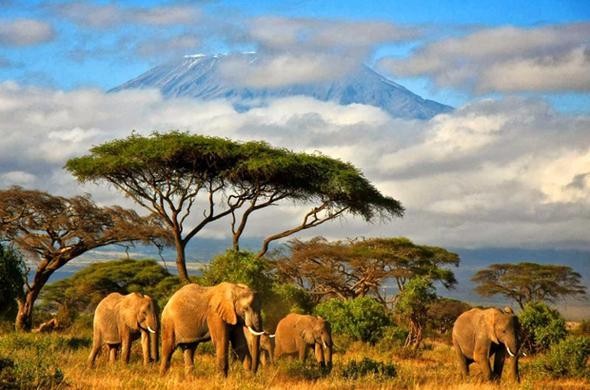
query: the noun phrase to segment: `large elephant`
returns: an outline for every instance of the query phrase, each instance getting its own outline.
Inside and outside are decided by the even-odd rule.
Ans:
[[[109,348],[109,359],[111,363],[115,361],[118,348],[121,347],[123,360],[128,364],[130,354],[131,342],[141,335],[143,362],[147,365],[151,360],[158,361],[158,311],[157,306],[151,297],[138,293],[131,293],[127,295],[116,293],[111,293],[100,302],[96,308],[93,323],[93,343],[88,362],[89,366],[93,367],[96,356],[105,343]]]
[[[514,380],[519,381],[518,362],[519,346],[519,323],[511,308],[507,307],[503,311],[495,308],[483,309],[474,308],[461,314],[455,321],[452,332],[452,338],[462,373],[466,378],[469,374],[469,365],[474,362],[478,364],[485,379],[490,380],[500,380],[505,362],[506,352],[512,359],[512,366],[511,375]],[[490,366],[490,359],[494,355],[493,367]]]
[[[317,363],[324,368],[327,364],[328,369],[332,369],[332,352],[333,346],[331,334],[331,327],[329,322],[318,316],[306,315],[291,313],[279,321],[275,334],[275,360],[285,354],[287,355],[298,354],[300,360],[304,362],[309,348],[313,347]]]
[[[188,284],[177,291],[170,299],[164,308],[162,314],[162,359],[160,372],[164,375],[169,368],[171,356],[176,347],[180,346],[184,353],[185,371],[190,372],[194,367],[194,353],[197,346],[200,342],[211,340],[216,350],[216,368],[226,376],[228,371],[228,345],[231,340],[233,350],[243,362],[245,368],[256,372],[258,367],[260,340],[262,333],[262,322],[260,312],[260,303],[255,293],[246,285],[224,282],[212,287],[203,287],[196,284]],[[244,327],[254,335],[252,343],[248,343],[244,334]]]

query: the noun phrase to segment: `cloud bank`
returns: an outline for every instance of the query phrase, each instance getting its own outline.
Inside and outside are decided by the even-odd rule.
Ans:
[[[2,83],[0,91],[0,188],[15,184],[67,195],[90,191],[100,202],[130,204],[111,189],[78,184],[62,168],[68,158],[86,153],[91,146],[116,138],[128,136],[132,130],[145,134],[155,130],[177,129],[244,140],[263,139],[274,145],[311,152],[317,151],[352,162],[383,192],[402,201],[407,210],[407,217],[385,224],[368,225],[353,219],[332,223],[306,234],[323,234],[334,237],[406,235],[418,242],[459,247],[498,246],[590,248],[587,232],[590,219],[590,117],[559,114],[542,101],[516,98],[477,101],[428,121],[394,120],[378,108],[356,104],[344,106],[303,97],[292,97],[270,101],[267,105],[239,114],[227,101],[163,100],[157,91],[126,91],[110,94],[95,90],[64,91],[26,87],[13,83]],[[294,206],[264,212],[253,220],[247,235],[259,236],[292,224],[302,215]],[[218,237],[228,230],[226,220],[206,231],[208,236]]]
[[[0,45],[12,46],[17,47],[37,45],[43,43],[53,40],[55,36],[55,32],[51,25],[47,23],[31,19],[16,19],[14,20],[0,20]]]

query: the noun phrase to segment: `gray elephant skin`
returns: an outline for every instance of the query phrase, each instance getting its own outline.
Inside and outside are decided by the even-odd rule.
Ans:
[[[512,380],[519,381],[518,362],[519,346],[519,323],[511,308],[502,310],[496,308],[484,309],[475,308],[461,314],[454,323],[452,334],[453,345],[456,352],[461,370],[464,377],[469,376],[469,365],[474,362],[478,364],[485,379],[490,380],[499,380],[502,374],[507,353],[512,360],[511,369]],[[493,355],[493,367],[490,366],[490,359]]]
[[[162,359],[160,371],[163,375],[169,370],[171,355],[178,346],[183,350],[185,370],[189,374],[194,367],[194,353],[197,346],[200,342],[211,340],[216,350],[216,362],[217,370],[227,376],[228,370],[228,354],[230,341],[234,351],[247,369],[257,372],[259,359],[260,337],[263,333],[260,311],[260,303],[254,291],[245,285],[224,282],[212,287],[205,287],[194,284],[189,284],[179,289],[170,299],[162,311]],[[254,334],[252,343],[248,343],[244,334],[244,328]]]
[[[102,346],[106,344],[109,349],[109,360],[112,364],[116,358],[119,346],[122,352],[122,359],[127,363],[129,362],[131,342],[141,336],[141,341],[144,364],[158,360],[158,311],[157,306],[151,297],[138,293],[131,293],[127,295],[116,293],[111,293],[102,300],[96,308],[93,323],[93,343],[88,363],[91,368],[94,364],[95,359]]]
[[[275,360],[284,355],[298,355],[300,361],[304,362],[309,349],[313,347],[316,360],[321,367],[325,367],[332,368],[332,357],[333,347],[330,323],[319,316],[306,315],[291,313],[285,317],[278,323],[275,334]]]

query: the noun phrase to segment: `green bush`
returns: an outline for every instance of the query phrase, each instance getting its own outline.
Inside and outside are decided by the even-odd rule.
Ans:
[[[401,326],[391,325],[383,328],[382,336],[376,344],[376,348],[380,351],[385,352],[393,350],[403,346],[408,335],[409,331]]]
[[[0,356],[9,356],[10,358],[0,359],[0,389],[47,389],[56,387],[63,382],[64,378],[61,369],[55,365],[54,355],[67,350],[74,350],[80,348],[86,348],[90,345],[88,339],[68,338],[53,336],[11,333],[0,338]]]
[[[522,328],[522,344],[525,350],[529,353],[536,353],[548,350],[550,346],[564,339],[567,334],[566,325],[565,321],[557,310],[551,308],[542,302],[529,302],[519,316],[519,321]]]
[[[342,367],[341,372],[341,376],[347,379],[357,379],[369,375],[373,375],[373,376],[381,379],[394,378],[397,374],[395,367],[394,365],[376,361],[365,357],[364,359],[358,362],[356,360],[352,360]]]
[[[544,371],[554,378],[573,377],[584,377],[588,378],[590,375],[590,367],[588,367],[588,360],[590,357],[590,337],[580,336],[570,336],[556,344],[552,345],[548,352],[540,361],[540,363]]]
[[[0,295],[3,299],[0,299],[0,319],[8,319],[13,320],[16,315],[17,306],[16,299],[20,293],[22,293],[24,283],[26,279],[26,266],[22,256],[14,246],[4,245],[1,241],[0,243],[0,281]]]
[[[303,363],[298,360],[291,360],[280,364],[280,371],[285,376],[291,379],[304,380],[312,381],[317,380],[329,374],[329,370],[327,368],[323,368],[317,365],[317,364],[314,360],[312,364],[308,359],[307,365]]]
[[[391,320],[385,310],[384,306],[371,297],[359,297],[354,299],[346,300],[333,299],[320,303],[315,309],[316,314],[320,315],[331,323],[333,332],[348,335],[354,340],[358,340],[374,344],[382,338],[384,328],[390,324]]]

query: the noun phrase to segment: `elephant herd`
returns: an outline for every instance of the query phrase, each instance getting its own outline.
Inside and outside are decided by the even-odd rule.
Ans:
[[[118,293],[112,293],[102,300],[96,308],[93,325],[93,343],[88,362],[92,368],[97,354],[104,344],[109,348],[109,361],[114,362],[120,348],[124,362],[129,362],[131,342],[140,336],[144,364],[158,360],[158,334],[161,334],[161,359],[160,374],[165,374],[169,370],[172,353],[179,347],[183,352],[185,372],[190,373],[194,367],[194,353],[199,343],[211,340],[215,349],[217,371],[226,376],[228,372],[229,346],[246,369],[256,372],[259,364],[271,363],[283,355],[296,355],[303,362],[309,350],[313,349],[318,364],[331,370],[333,346],[330,323],[320,317],[292,313],[280,320],[273,336],[262,329],[261,303],[255,292],[245,285],[224,282],[212,287],[203,287],[196,284],[188,284],[176,291],[163,309],[159,321],[157,306],[149,296],[134,292],[125,296]],[[452,332],[452,341],[463,376],[469,376],[469,364],[477,363],[485,379],[498,380],[501,376],[507,354],[512,359],[511,376],[518,382],[519,326],[518,319],[509,307],[503,310],[474,308],[461,314],[455,321]]]
[[[109,347],[109,361],[114,362],[120,348],[123,361],[127,363],[129,359],[131,342],[140,336],[144,364],[158,360],[158,334],[161,333],[161,354],[160,373],[164,374],[169,370],[172,353],[179,347],[183,352],[185,372],[190,373],[194,367],[194,355],[199,342],[211,341],[215,349],[217,371],[227,376],[229,347],[246,368],[256,373],[259,362],[270,363],[283,355],[298,355],[303,362],[309,349],[313,348],[318,364],[332,368],[332,341],[330,324],[319,316],[289,314],[279,322],[274,336],[262,329],[261,304],[255,292],[245,285],[224,282],[212,287],[203,287],[196,284],[187,284],[174,293],[163,309],[159,321],[157,305],[150,297],[139,293],[132,293],[125,296],[118,293],[113,293],[104,298],[96,307],[93,325],[93,343],[88,363],[91,368],[103,344]]]

